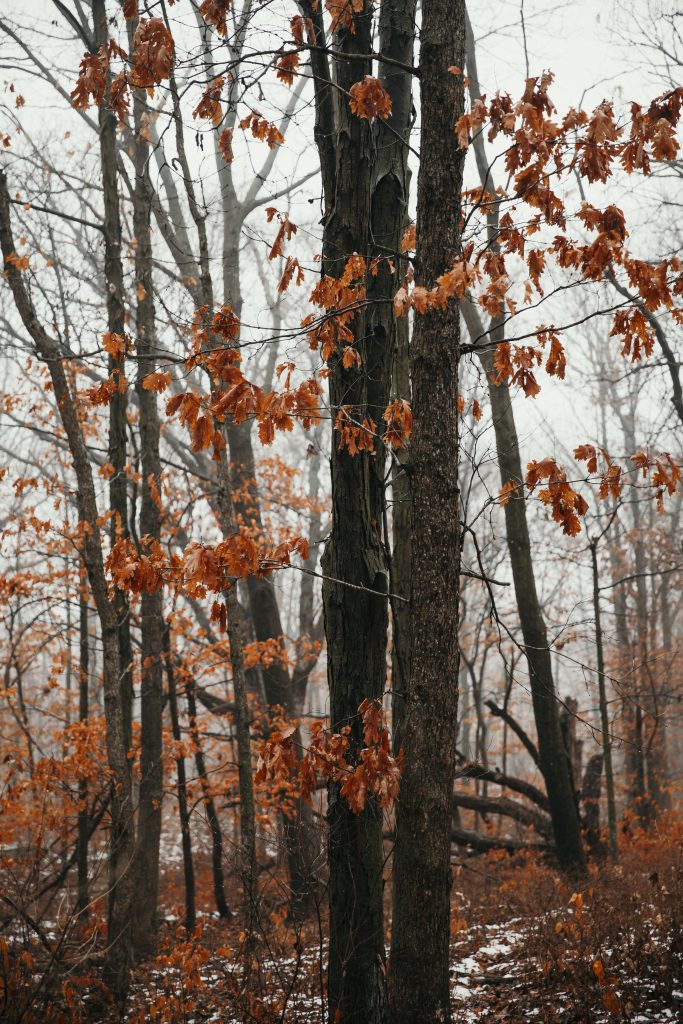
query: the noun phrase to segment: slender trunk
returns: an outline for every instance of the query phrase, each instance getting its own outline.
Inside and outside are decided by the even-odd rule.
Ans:
[[[600,831],[600,802],[601,782],[604,760],[604,755],[599,753],[592,756],[589,760],[584,773],[581,785],[582,822],[586,841],[589,850],[596,859],[603,859],[605,854],[605,848]],[[618,852],[615,834],[614,850]],[[612,843],[610,834],[610,848]]]
[[[235,705],[235,722],[240,800],[240,857],[244,892],[245,926],[249,937],[255,932],[257,923],[257,883],[255,810],[249,727],[249,715],[242,638],[235,580],[224,593],[228,621],[227,625]],[[209,246],[205,220],[200,211],[185,147],[181,106],[175,76],[172,70],[169,78],[173,107],[173,114],[178,157],[191,216],[196,228],[199,246],[200,293],[209,318],[214,308],[214,293],[210,269]],[[218,483],[216,500],[220,527],[224,537],[234,536],[237,530],[228,463],[224,447],[218,465],[217,479]],[[211,394],[213,399],[218,398],[217,385],[211,380]],[[223,426],[215,421],[215,430],[224,430]],[[207,333],[211,345],[211,331],[206,323]]]
[[[493,369],[494,349],[488,347],[477,352],[487,378],[501,484],[515,483],[519,486],[504,508],[507,539],[516,599],[529,671],[541,769],[545,780],[559,861],[566,868],[583,872],[585,861],[576,796],[560,728],[559,713],[546,627],[537,593],[523,486],[524,479],[521,463],[519,441],[508,383],[495,384]],[[468,19],[467,30],[467,66],[470,94],[473,101],[481,97],[473,34]],[[479,177],[483,187],[492,191],[495,187],[486,155],[483,136],[478,134],[473,144]],[[464,303],[463,312],[473,341],[484,333],[479,316],[470,303]],[[497,249],[498,209],[493,209],[487,219],[491,247]],[[490,341],[504,341],[503,327],[491,321]]]
[[[77,909],[83,920],[87,917],[90,900],[88,870],[89,826],[88,797],[88,782],[86,778],[81,778],[78,785],[79,806],[77,832]],[[89,712],[89,686],[90,670],[89,665],[88,604],[85,581],[81,579],[79,607],[80,614],[79,629],[79,723],[87,723]]]
[[[240,805],[240,846],[245,926],[248,937],[255,936],[258,925],[258,875],[256,859],[256,834],[254,793],[250,735],[250,719],[242,647],[242,640],[236,594],[236,584],[224,593],[228,617],[228,630],[235,706],[234,721],[237,746],[238,774]],[[230,525],[234,529],[234,523],[229,523],[228,536]]]
[[[219,820],[209,783],[205,760],[197,725],[197,708],[194,679],[191,675],[187,677],[185,690],[188,707],[190,735],[194,745],[196,770],[200,783],[211,836],[212,850],[212,872],[215,903],[219,916],[223,918],[229,917],[231,913],[226,899],[223,868],[223,838]],[[170,641],[165,656],[171,658]]]
[[[109,75],[104,98],[98,109],[100,137],[100,152],[104,213],[103,223],[105,246],[104,269],[108,330],[124,339],[126,323],[124,304],[124,280],[121,253],[121,229],[117,169],[116,115],[109,105],[111,79]],[[110,509],[113,513],[111,524],[112,544],[120,537],[128,537],[128,492],[126,471],[127,453],[127,393],[115,388],[109,403],[109,426],[108,459],[113,471],[109,481]],[[133,690],[132,671],[133,656],[130,631],[129,602],[124,590],[116,588],[114,595],[119,637],[120,682],[124,720],[124,733],[128,749],[131,743]],[[106,0],[93,0],[92,5],[96,48],[107,47],[109,37]],[[115,381],[125,380],[125,355],[119,357],[109,356],[109,376]]]
[[[132,865],[135,843],[135,830],[130,769],[120,682],[121,672],[118,611],[110,600],[103,554],[96,497],[88,449],[84,441],[75,404],[63,363],[63,354],[57,343],[47,332],[39,320],[21,273],[11,261],[16,249],[11,227],[10,201],[6,177],[0,170],[0,245],[4,259],[4,275],[11,288],[17,310],[39,357],[48,366],[56,404],[69,448],[77,483],[76,499],[80,523],[85,524],[82,553],[101,627],[104,700],[107,757],[112,779],[108,937],[103,979],[121,1005],[125,1000],[128,989],[132,951],[131,942],[131,921],[134,893]]]
[[[493,381],[492,351],[479,352],[481,362],[487,374],[492,415],[495,432],[501,483],[512,482],[518,484],[518,489],[505,506],[504,513],[516,600],[529,670],[541,770],[545,780],[559,861],[566,868],[582,871],[585,865],[585,856],[581,839],[579,819],[569,763],[562,736],[546,626],[537,593],[527,518],[519,444],[509,388],[505,382],[497,386]]]
[[[175,758],[177,777],[177,796],[181,834],[185,889],[185,928],[190,937],[195,930],[196,918],[195,882],[189,815],[187,801],[187,785],[184,755],[180,751],[181,738],[174,665],[170,645],[170,629],[166,627],[164,641],[166,670],[173,738],[179,750]]]
[[[599,590],[599,580],[596,542],[590,542],[593,582],[593,604],[595,624],[595,634],[599,695],[599,702],[602,737],[603,761],[607,799],[609,845],[610,855],[615,864],[618,860],[617,826],[612,753],[604,664],[603,639]]]
[[[622,697],[622,726],[626,734],[623,741],[624,751],[624,766],[627,779],[627,804],[629,813],[636,813],[637,806],[644,795],[644,775],[642,771],[642,743],[637,742],[636,713],[636,704],[633,689],[633,659],[628,627],[628,612],[626,591],[623,584],[613,587],[613,599],[618,660],[619,687]],[[623,575],[622,565],[612,546],[609,547],[612,577],[613,582]]]
[[[283,657],[271,659],[261,667],[266,702],[271,709],[281,707],[290,718],[297,715],[297,693],[286,664],[285,638],[276,591],[271,577],[250,575],[246,581],[252,623],[257,643],[277,642]],[[231,463],[230,472],[236,523],[247,525],[261,537],[264,531],[252,434],[253,422],[236,423],[229,418],[226,430]],[[223,200],[222,279],[224,303],[231,306],[236,316],[242,317],[241,232],[246,211],[237,196],[231,167],[224,160],[214,136],[217,171]],[[281,816],[289,876],[291,912],[296,919],[305,916],[310,902],[310,866],[312,859],[312,825],[310,811],[304,800],[298,800],[293,817]],[[298,728],[294,738],[297,750],[301,750],[300,732]],[[212,61],[205,45],[207,68],[211,69]],[[234,105],[228,115],[228,124],[234,123]]]
[[[397,809],[390,982],[390,1016],[393,1024],[417,1024],[429,1020],[450,1020],[449,954],[451,870],[450,863],[452,794],[455,775],[458,660],[459,577],[458,413],[457,402],[460,331],[458,302],[415,316],[410,355],[413,422],[410,470],[412,508],[411,559],[411,673],[407,693],[404,732],[405,763]],[[464,0],[423,0],[420,54],[421,131],[417,205],[416,283],[429,289],[460,255],[460,202],[464,153],[458,144],[453,127],[464,109],[463,78],[449,73],[449,67],[464,65],[465,37]]]
[[[637,506],[633,506],[634,559],[638,648],[638,678],[636,698],[636,740],[640,755],[638,790],[643,794],[638,812],[645,822],[651,821],[659,811],[659,783],[656,760],[652,755],[652,742],[658,726],[655,703],[652,692],[653,686],[650,665],[650,654],[648,640],[648,603],[646,578],[647,568],[645,547],[641,540]],[[650,736],[646,737],[648,723],[650,727]]]
[[[158,926],[159,851],[161,834],[163,791],[162,728],[163,690],[162,679],[163,591],[159,589],[153,592],[143,592],[141,598],[141,675],[140,698],[141,747],[136,876],[136,912],[134,932],[135,954],[140,957],[153,955],[156,949]],[[155,347],[156,343],[152,264],[151,207],[147,184],[147,166],[149,147],[145,137],[146,98],[143,90],[134,90],[133,95],[135,141],[135,180],[133,221],[135,238],[136,321],[138,364],[136,387],[140,413],[139,421],[142,474],[139,540],[144,551],[161,541],[161,489],[160,430],[156,394],[144,387],[144,377],[156,370]],[[129,37],[132,43],[135,26],[129,21]]]
[[[670,789],[671,775],[668,753],[668,710],[670,699],[670,690],[667,690],[668,679],[665,675],[658,686],[658,734],[656,738],[655,755],[658,761],[658,772],[660,780],[660,800],[662,810],[671,809],[671,793]],[[660,603],[661,641],[664,654],[664,664],[670,663],[673,648],[672,639],[671,590],[670,586],[671,574],[666,572],[662,577],[659,599]]]
[[[635,603],[635,628],[633,645],[634,659],[634,676],[630,699],[630,715],[632,730],[630,758],[631,776],[630,806],[636,819],[646,822],[650,820],[653,809],[646,785],[646,752],[644,718],[644,711],[647,689],[646,676],[648,669],[648,653],[647,630],[648,613],[644,574],[646,570],[645,550],[640,538],[640,504],[637,488],[631,487],[631,545],[633,550],[636,598]],[[636,451],[635,432],[635,421],[637,396],[630,394],[628,403],[621,409],[620,416],[627,452]]]

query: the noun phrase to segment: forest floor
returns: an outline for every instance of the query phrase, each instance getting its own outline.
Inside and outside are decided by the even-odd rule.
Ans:
[[[511,856],[503,853],[455,858],[452,900],[452,1010],[456,1024],[607,1024],[623,1020],[636,1024],[683,1024],[683,820],[671,815],[651,831],[622,837],[619,865],[593,864],[586,878],[569,883],[552,864],[535,854]],[[292,928],[285,915],[281,886],[274,877],[269,898],[267,886],[261,919],[268,922],[260,948],[250,958],[241,946],[238,918],[228,927],[208,918],[202,942],[206,962],[200,966],[191,1009],[177,1020],[223,1024],[247,1024],[251,1021],[326,1024],[324,992],[326,967],[325,893],[311,918],[300,929]],[[137,988],[140,1010],[157,990],[144,973]],[[159,979],[169,996],[174,992],[167,963],[160,965]],[[249,995],[245,995],[245,964],[249,964]],[[388,921],[391,886],[386,884]],[[130,1022],[152,1019],[131,1014]]]
[[[671,816],[652,831],[622,838],[619,865],[593,865],[587,878],[570,883],[538,855],[492,854],[454,859],[451,984],[453,1019],[459,1024],[662,1024],[683,1023],[683,820]],[[239,914],[222,921],[209,909],[210,875],[206,865],[199,876],[199,894],[207,904],[195,936],[188,938],[180,924],[182,889],[172,871],[164,880],[165,914],[158,957],[135,970],[128,1007],[123,1019],[104,1002],[96,980],[102,960],[103,921],[91,920],[87,935],[82,929],[60,937],[59,920],[42,920],[40,943],[26,929],[3,947],[0,959],[0,1020],[12,1024],[74,1024],[109,1022],[177,1024],[326,1024],[325,988],[326,956],[325,896],[300,928],[290,925],[277,868],[269,872],[261,904],[262,937],[251,950],[246,947]],[[45,938],[56,944],[60,956],[45,960]],[[239,890],[233,879],[229,895],[238,907]]]

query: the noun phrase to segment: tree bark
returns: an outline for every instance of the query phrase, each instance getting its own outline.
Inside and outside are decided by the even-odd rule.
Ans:
[[[108,330],[123,338],[125,334],[124,281],[121,253],[121,228],[117,171],[116,115],[109,105],[111,77],[108,73],[104,99],[98,109],[102,188],[104,212],[103,226],[105,245],[104,272]],[[108,459],[113,471],[109,481],[110,509],[114,513],[111,523],[111,540],[113,545],[119,537],[126,538],[129,534],[128,511],[128,488],[126,472],[127,454],[127,392],[115,388],[109,403],[109,426]],[[120,681],[125,735],[128,748],[131,744],[133,690],[133,657],[130,631],[129,602],[125,591],[117,587],[113,593],[118,621],[121,675]],[[109,36],[106,0],[92,0],[95,48],[107,47]],[[117,382],[125,378],[125,355],[116,357],[109,355],[109,376]]]
[[[368,409],[383,433],[383,414],[388,403],[392,384],[396,398],[410,399],[408,339],[409,331],[407,318],[396,318],[393,313],[392,299],[407,270],[407,260],[401,253],[401,240],[409,219],[408,208],[411,176],[408,161],[409,136],[413,116],[412,93],[412,74],[404,68],[412,66],[415,32],[416,0],[382,0],[379,17],[379,48],[378,77],[391,99],[391,116],[386,120],[378,117],[373,124],[374,159],[370,201],[371,229],[371,256],[380,260],[377,274],[370,278],[368,289],[370,308],[368,327],[373,336],[371,345],[374,361],[368,368]],[[401,463],[408,463],[408,449],[401,449],[392,474],[392,520],[393,550],[390,562],[390,592],[407,598],[410,584],[410,495],[407,474]],[[400,750],[401,732],[409,667],[409,607],[407,603],[391,600],[392,641],[392,725],[396,750]],[[386,509],[384,452],[377,441],[373,485],[378,489],[377,504]]]
[[[569,763],[563,741],[546,627],[537,593],[527,518],[519,444],[509,388],[505,382],[497,386],[493,381],[493,353],[488,349],[478,353],[489,383],[489,394],[495,433],[501,484],[508,482],[517,483],[519,488],[504,507],[507,538],[517,605],[529,670],[540,763],[546,786],[555,833],[557,853],[561,864],[568,869],[582,871],[586,865]]]
[[[390,1016],[393,1024],[415,1024],[429,1020],[450,1020],[449,956],[451,871],[450,864],[452,790],[455,776],[458,660],[459,572],[458,418],[457,401],[460,336],[458,303],[451,301],[443,308],[416,315],[410,353],[413,423],[410,469],[412,512],[411,553],[411,673],[407,693],[404,732],[405,764],[397,808],[390,983]],[[425,0],[422,9],[420,61],[421,131],[417,205],[416,283],[430,289],[460,255],[460,202],[464,156],[453,129],[464,108],[463,78],[449,73],[449,67],[464,65],[465,11],[463,0]]]
[[[350,726],[348,758],[353,763],[362,745],[362,725],[357,710],[364,699],[381,699],[386,680],[387,568],[382,539],[383,505],[378,496],[376,456],[365,451],[354,456],[340,447],[333,432],[331,464],[333,518],[331,533],[322,558],[325,631],[327,642],[331,727],[335,730]],[[387,1007],[384,961],[382,812],[373,799],[369,800],[362,814],[356,815],[340,795],[338,784],[331,784],[328,797],[328,836],[330,927],[329,980],[329,1019],[349,1024],[381,1024]],[[337,30],[334,37],[335,99],[335,165],[333,173],[323,162],[323,181],[335,180],[335,194],[325,196],[326,218],[323,242],[323,274],[340,277],[350,255],[369,256],[369,242],[372,142],[370,124],[350,112],[347,95],[352,85],[371,73],[372,10],[369,0],[353,13],[351,26]],[[353,406],[353,416],[361,421],[369,414],[369,367],[385,360],[373,348],[374,339],[363,310],[359,310],[353,322],[354,341],[363,365],[345,370],[340,350],[329,358],[329,386],[332,421],[343,404]]]
[[[595,857],[599,859],[604,857],[605,849],[600,830],[600,802],[601,782],[603,767],[603,754],[597,753],[590,758],[583,776],[581,794],[582,822],[589,851]],[[610,849],[613,845],[616,852],[616,837],[613,842],[610,828]],[[612,853],[613,860],[616,864],[617,857]]]
[[[153,592],[143,592],[141,598],[141,676],[140,695],[141,749],[136,868],[136,907],[134,942],[136,957],[152,956],[156,949],[158,922],[159,853],[162,821],[163,784],[162,731],[163,691],[162,680],[163,616],[163,592],[161,588]],[[147,106],[144,91],[133,90],[135,145],[134,157],[135,177],[133,224],[136,241],[135,272],[137,302],[136,317],[138,368],[136,387],[140,413],[139,421],[142,474],[139,536],[143,551],[161,540],[161,493],[160,426],[155,392],[144,388],[144,377],[156,370],[156,339],[152,265],[151,210],[146,168],[149,155],[149,146],[145,139],[145,115]],[[129,37],[132,43],[135,25],[129,22]]]

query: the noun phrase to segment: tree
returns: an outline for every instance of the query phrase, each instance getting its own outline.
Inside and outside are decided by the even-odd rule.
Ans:
[[[458,659],[459,510],[457,476],[458,429],[459,309],[456,301],[425,312],[416,319],[410,349],[413,426],[409,475],[412,507],[410,599],[411,603],[410,666],[403,734],[405,765],[398,806],[393,875],[394,892],[390,984],[391,1018],[394,1023],[451,1017],[449,984],[451,803],[455,771]],[[423,5],[420,54],[421,131],[415,266],[416,288],[431,289],[440,275],[460,259],[460,198],[464,155],[454,129],[464,110],[463,79],[460,70],[464,62],[465,32],[465,3],[451,4],[430,0]]]

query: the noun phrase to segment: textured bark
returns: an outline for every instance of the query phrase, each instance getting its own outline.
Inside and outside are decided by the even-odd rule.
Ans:
[[[642,528],[637,501],[632,505],[635,588],[636,592],[636,622],[638,657],[638,680],[636,697],[636,745],[641,752],[639,768],[638,789],[643,792],[638,811],[640,817],[647,823],[656,817],[661,807],[660,783],[657,767],[657,759],[653,755],[653,744],[658,726],[654,685],[650,668],[650,655],[648,637],[648,599],[646,577],[647,570],[646,555],[641,532]],[[635,444],[627,450],[635,451]]]
[[[315,87],[315,111],[314,138],[320,161],[324,208],[323,223],[327,223],[334,204],[336,177],[336,98],[326,48],[326,39],[322,6],[315,0],[299,0],[298,6],[302,14],[312,27],[312,41],[316,48],[311,50],[310,58]]]
[[[657,703],[658,719],[658,733],[655,738],[654,753],[658,763],[658,772],[661,784],[660,789],[660,805],[663,810],[669,810],[671,806],[671,783],[672,773],[668,745],[668,709],[671,704],[671,694],[667,687],[668,682],[666,678],[660,683]],[[662,577],[659,596],[659,617],[655,611],[653,617],[656,623],[658,618],[661,623],[661,644],[665,657],[670,658],[674,648],[672,640],[672,608],[671,573],[665,573]],[[674,529],[677,528],[678,513],[674,519]]]
[[[389,120],[377,119],[373,125],[375,154],[370,202],[371,224],[371,256],[380,259],[378,273],[369,281],[368,296],[371,304],[368,327],[372,334],[373,363],[368,366],[368,404],[371,415],[381,431],[392,385],[396,397],[410,400],[407,318],[394,317],[391,301],[407,269],[407,261],[400,254],[402,237],[409,220],[408,208],[410,185],[408,146],[413,113],[412,96],[412,74],[404,68],[412,66],[415,31],[415,0],[384,0],[380,8],[378,77],[391,98],[392,108]],[[405,448],[399,454],[400,461],[392,475],[392,516],[393,550],[390,565],[390,592],[407,598],[410,582],[410,495],[407,475],[400,465],[409,459]],[[409,674],[409,607],[407,602],[391,601],[392,639],[392,725],[396,749],[400,749],[402,720],[405,704],[404,692]],[[375,462],[374,486],[378,487],[377,503],[386,506],[384,453],[378,446]]]
[[[254,793],[249,720],[249,712],[241,632],[235,583],[224,595],[228,618],[228,635],[235,705],[234,724],[237,748],[239,795],[240,799],[240,864],[243,888],[244,912],[244,922],[248,937],[255,935],[258,924],[258,876],[256,858],[256,834]],[[227,465],[221,468],[225,470],[226,490],[220,499],[223,516],[222,528],[225,536],[233,535],[236,530],[230,495],[227,489]]]
[[[126,329],[124,301],[124,279],[121,252],[121,229],[117,167],[116,115],[108,104],[112,76],[108,76],[104,99],[98,110],[102,189],[104,213],[103,224],[105,247],[104,270],[108,330],[123,337]],[[128,511],[127,458],[127,393],[115,390],[109,402],[108,460],[113,469],[109,482],[109,502],[112,513],[111,534],[112,542],[129,535]],[[129,603],[125,591],[115,588],[114,599],[118,621],[122,703],[126,742],[129,749],[131,744],[133,686],[132,666],[133,658],[130,630]],[[109,37],[106,0],[93,0],[92,6],[96,49],[107,46]],[[109,356],[109,377],[118,380],[125,375],[125,359]]]
[[[407,596],[410,591],[410,578],[412,511],[409,474],[410,449],[402,449],[397,454],[396,462],[392,468],[392,523],[393,543],[391,559],[390,591],[400,596]],[[392,600],[392,727],[395,752],[401,750],[405,707],[405,691],[411,670],[410,631],[410,604]],[[406,318],[395,321],[396,352],[393,369],[394,394],[397,398],[411,401],[409,362],[409,326]]]
[[[364,698],[381,698],[386,683],[387,573],[381,534],[383,511],[376,480],[375,457],[366,452],[353,456],[333,438],[331,456],[333,523],[321,564],[325,575],[323,594],[332,729],[351,727],[349,757],[355,759],[363,741],[358,709]],[[329,1007],[331,1021],[378,1024],[384,1019],[386,1000],[384,960],[382,815],[376,803],[370,800],[361,814],[355,815],[332,784],[328,800],[329,901],[330,905]],[[351,114],[345,92],[371,72],[372,7],[367,2],[353,17],[352,29],[340,29],[334,38],[336,84],[344,91],[336,94],[335,193],[324,198],[329,214],[324,229],[323,273],[340,277],[351,254],[369,255],[369,237],[372,143],[370,125]],[[353,322],[354,340],[363,362],[360,368],[344,369],[339,351],[330,358],[330,405],[333,419],[342,404],[350,405],[361,422],[368,413],[368,367],[378,362],[364,313],[360,311]],[[345,581],[368,590],[347,588]]]
[[[458,431],[457,397],[460,336],[458,303],[451,301],[443,308],[416,316],[410,350],[413,422],[410,471],[412,508],[411,559],[411,673],[407,693],[403,740],[405,760],[397,811],[390,983],[390,1016],[393,1024],[415,1024],[433,1020],[450,1020],[449,959],[451,870],[450,863],[452,790],[455,776],[458,660],[459,566]],[[460,199],[464,155],[452,130],[463,109],[463,80],[447,71],[452,65],[464,66],[465,12],[463,0],[424,0],[422,11],[420,62],[421,130],[417,204],[416,282],[430,289],[460,254]]]
[[[578,702],[575,698],[567,697],[562,701],[562,709],[560,713],[560,723],[564,746],[570,769],[574,798],[578,809],[578,796],[581,786],[582,772],[583,742],[577,737],[577,724]]]
[[[144,592],[141,597],[141,664],[140,697],[141,748],[136,865],[136,911],[134,927],[135,954],[139,957],[153,955],[156,949],[158,926],[157,908],[163,792],[162,729],[163,695],[162,677],[163,621],[163,590]],[[146,169],[150,153],[144,130],[147,105],[144,91],[133,92],[135,143],[134,159],[135,171],[133,222],[135,236],[136,319],[138,366],[136,389],[138,400],[142,478],[139,534],[143,550],[161,540],[161,491],[160,428],[156,394],[144,387],[144,376],[157,370],[155,319],[152,264],[151,211]],[[129,22],[129,37],[132,46],[135,25]]]
[[[627,789],[627,808],[629,813],[633,813],[644,794],[644,773],[642,769],[642,743],[638,743],[635,716],[635,702],[633,692],[633,655],[628,626],[628,607],[626,590],[622,584],[613,587],[613,602],[618,659],[618,676],[622,698],[622,727],[626,733],[623,739],[624,761]],[[609,552],[612,579],[617,581],[622,574],[622,568],[617,554],[610,544]]]
[[[132,865],[135,842],[135,832],[130,773],[120,681],[119,622],[116,608],[110,600],[105,572],[97,504],[90,460],[57,342],[48,334],[38,318],[20,271],[8,260],[16,251],[11,225],[10,202],[6,176],[0,170],[0,245],[3,254],[5,278],[9,283],[17,310],[39,357],[49,369],[55,400],[67,441],[77,482],[76,500],[80,523],[84,523],[82,554],[100,623],[102,649],[107,758],[112,775],[108,941],[104,970],[104,981],[121,1004],[127,995],[132,950],[130,930],[134,891]]]
[[[581,793],[582,821],[585,832],[586,842],[591,855],[599,859],[604,858],[605,848],[600,829],[600,805],[601,783],[603,767],[603,754],[597,753],[589,759],[583,778]],[[612,856],[615,863],[617,859],[616,852],[616,835],[613,841],[610,828],[610,848],[613,849]]]

